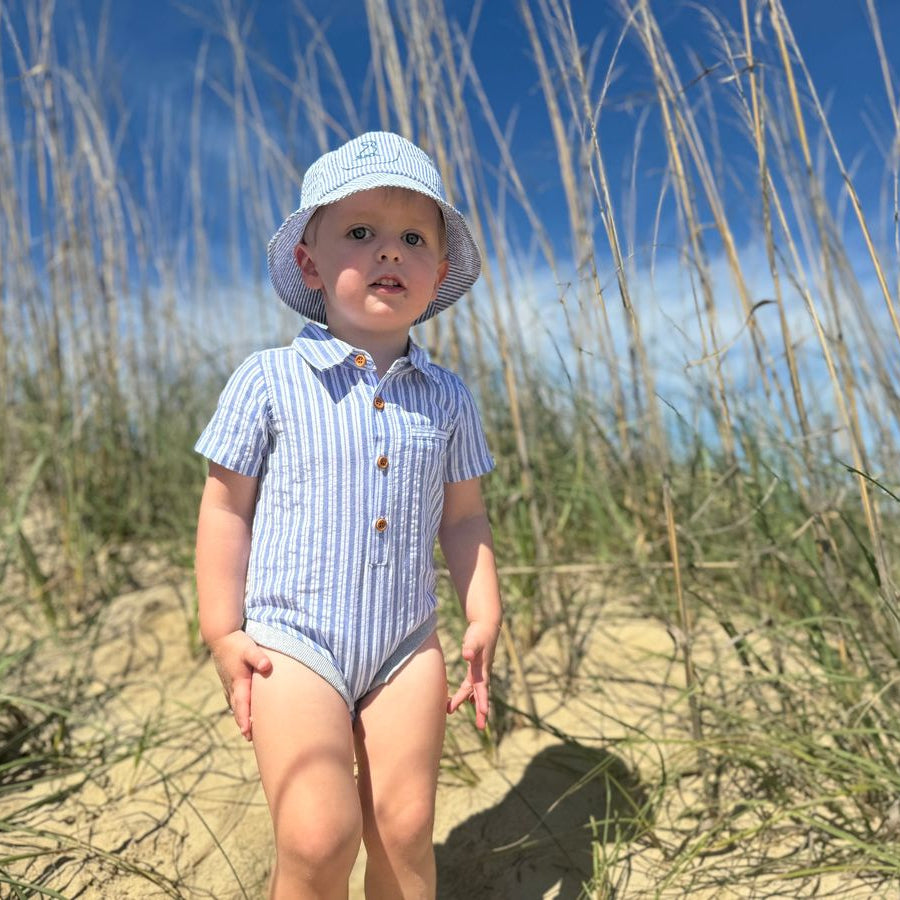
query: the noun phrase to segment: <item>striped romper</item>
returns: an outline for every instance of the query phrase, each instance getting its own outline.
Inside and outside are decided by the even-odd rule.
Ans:
[[[254,353],[234,372],[221,395],[216,411],[194,449],[228,470],[260,478],[245,593],[245,630],[257,643],[290,656],[314,670],[340,693],[353,716],[359,699],[391,677],[433,631],[437,622],[433,549],[442,514],[443,484],[481,476],[494,467],[473,400],[458,376],[430,362],[427,353],[411,341],[408,356],[397,360],[379,379],[371,356],[337,339],[322,327],[310,322],[289,347]]]

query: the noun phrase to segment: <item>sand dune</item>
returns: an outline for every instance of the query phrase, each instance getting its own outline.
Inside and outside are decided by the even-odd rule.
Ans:
[[[636,617],[627,602],[597,596],[580,628],[582,643],[577,663],[564,680],[561,652],[571,645],[559,634],[548,634],[523,658],[542,726],[536,729],[510,711],[499,710],[495,725],[503,734],[494,750],[484,747],[467,716],[451,717],[439,792],[435,837],[441,898],[534,900],[578,897],[592,873],[591,816],[600,833],[608,880],[604,897],[874,896],[865,885],[837,878],[808,894],[800,883],[780,887],[762,876],[740,888],[699,888],[696,882],[674,877],[667,892],[656,893],[667,863],[654,835],[670,840],[697,784],[689,773],[695,762],[683,749],[688,732],[682,668],[675,659],[673,641],[660,621]],[[94,631],[76,643],[45,641],[32,673],[50,686],[75,677],[82,702],[70,724],[73,745],[88,749],[70,775],[41,782],[25,794],[5,794],[0,801],[0,816],[14,815],[18,826],[4,840],[17,858],[9,867],[17,878],[50,887],[64,897],[132,898],[162,896],[223,899],[264,897],[272,850],[268,813],[256,776],[252,748],[241,739],[226,710],[217,678],[201,647],[190,648],[191,590],[180,573],[150,588],[120,596],[103,611]],[[509,683],[498,685],[514,708],[525,708],[522,694]],[[352,879],[351,898],[362,898],[363,852]],[[716,653],[716,636],[710,635],[700,652]],[[507,665],[501,654],[496,671],[502,680]],[[661,795],[662,776],[676,791]],[[650,828],[635,827],[638,810]]]

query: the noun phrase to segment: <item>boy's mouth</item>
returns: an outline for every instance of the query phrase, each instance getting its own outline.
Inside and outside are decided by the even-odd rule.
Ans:
[[[393,276],[384,276],[377,279],[371,283],[371,287],[390,289],[403,289],[405,286],[401,280]]]

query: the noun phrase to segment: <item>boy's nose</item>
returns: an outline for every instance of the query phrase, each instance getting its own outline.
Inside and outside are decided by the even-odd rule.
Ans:
[[[387,260],[400,261],[402,258],[402,249],[399,240],[386,240],[380,246],[378,250],[378,256],[380,260]]]

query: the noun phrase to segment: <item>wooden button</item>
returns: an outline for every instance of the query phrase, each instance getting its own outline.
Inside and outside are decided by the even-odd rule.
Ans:
[[[375,523],[375,529],[379,532],[383,532],[387,529],[388,525],[387,520],[382,517],[377,519]]]
[[[366,363],[366,359],[365,355],[361,354],[357,354],[354,358],[355,363],[359,368],[365,367]]]
[[[376,396],[373,401],[374,407],[379,410],[383,410],[385,406],[385,402],[383,398],[379,396]]]
[[[383,470],[388,468],[389,462],[388,458],[383,455],[377,458],[377,466]]]

